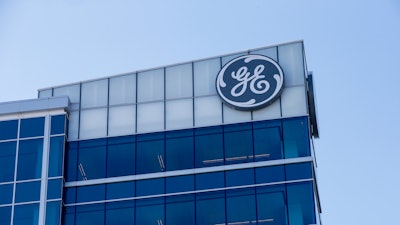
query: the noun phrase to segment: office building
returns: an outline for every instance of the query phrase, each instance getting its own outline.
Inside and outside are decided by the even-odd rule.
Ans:
[[[162,225],[239,225],[243,224],[288,225],[302,225],[319,224],[320,207],[315,172],[316,164],[312,142],[318,135],[312,76],[307,69],[303,41],[288,43],[173,65],[59,86],[39,90],[37,99],[0,103],[0,225],[121,225],[130,224],[145,225],[149,224]]]

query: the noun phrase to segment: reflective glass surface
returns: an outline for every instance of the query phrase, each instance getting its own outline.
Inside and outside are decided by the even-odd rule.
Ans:
[[[306,117],[301,117],[297,118],[292,118],[283,120],[283,132],[284,130],[283,136],[284,144],[285,158],[292,158],[299,157],[310,156],[309,140],[308,125]]]
[[[223,188],[225,185],[224,172],[212,172],[214,173],[210,173],[196,174],[196,190],[210,189],[217,188]]]
[[[125,201],[123,202],[115,202],[107,203],[106,206],[106,225],[134,225],[135,223],[135,202],[133,201]]]
[[[78,167],[78,180],[86,180],[91,179],[102,178],[106,177],[106,153],[107,143],[106,145],[107,139],[98,139],[96,140],[83,141],[79,143],[80,151],[79,149],[78,162],[79,162]]]
[[[312,164],[309,162],[305,163],[301,163],[291,164],[286,165],[286,179],[289,180],[305,179],[312,178]]]
[[[39,211],[39,204],[30,204],[26,205],[16,205],[14,208],[14,216],[13,225],[38,225]]]
[[[194,195],[184,195],[182,196],[174,196],[166,197],[166,224],[195,224],[195,208]]]
[[[0,143],[0,182],[4,182],[13,181],[14,179],[15,164],[16,156],[16,142],[12,141],[14,142],[4,142]]]
[[[60,223],[60,219],[61,215],[60,216],[61,210],[61,202],[57,201],[53,202],[48,202],[46,206],[46,225],[56,225]]]
[[[9,207],[0,207],[0,225],[10,225],[11,219],[11,211],[12,207],[11,206]]]
[[[137,143],[137,174],[149,173],[154,172],[160,172],[165,170],[164,144],[164,134],[150,134],[148,135],[142,135],[138,136]]]
[[[224,130],[225,132],[224,134],[225,164],[233,164],[249,162],[253,162],[253,143],[251,125],[247,124],[248,125],[232,125],[226,126]]]
[[[226,192],[226,204],[227,218],[227,222],[232,224],[250,224],[256,220],[256,204],[255,200],[256,200],[254,193],[254,188],[248,188],[250,189],[230,190]]]
[[[12,120],[10,121],[0,121],[0,140],[15,139],[17,138],[18,126],[18,120]]]
[[[222,127],[212,127],[210,128],[201,128],[195,130],[195,142],[196,162],[195,166],[198,168],[204,167],[224,165],[223,146],[223,136]]]
[[[127,182],[111,183],[106,185],[106,199],[119,199],[133,197],[135,196],[135,182],[133,181],[129,181],[131,182]]]
[[[255,168],[256,182],[257,184],[275,182],[284,181],[285,179],[285,170],[283,165],[277,165],[279,166],[275,166],[263,167]]]
[[[77,206],[76,209],[76,218],[75,225],[104,225],[104,204],[95,204],[91,205],[87,205]]]
[[[252,168],[248,169],[246,169],[227,171],[225,173],[226,185],[227,187],[236,186],[250,185],[254,183],[255,179],[254,178],[254,169]]]
[[[19,142],[18,161],[17,180],[24,180],[31,179],[40,178],[41,174],[42,166],[43,139],[31,139],[29,140],[24,140]]]
[[[39,201],[40,199],[40,181],[35,181],[37,182],[31,182],[17,183],[16,186],[15,202],[19,203],[24,202]]]
[[[204,225],[221,224],[225,224],[226,220],[225,219],[225,192],[209,192],[207,193],[200,193],[196,195],[196,225]]]
[[[55,116],[52,116],[51,119],[51,135],[60,134],[64,134],[65,132],[65,115],[59,115]]]
[[[61,180],[63,179],[50,179],[52,180],[48,180],[47,195],[47,199],[59,199],[61,198],[63,181]]]
[[[60,136],[56,137],[51,137],[50,142],[49,164],[48,172],[48,176],[51,177],[58,176],[62,176],[63,162],[64,142],[64,136]]]
[[[136,150],[135,152],[136,145],[135,140],[137,139],[133,136],[126,136],[128,137],[110,138],[108,141],[107,167],[107,177],[111,177],[131,175],[135,175]]]
[[[165,189],[164,178],[159,178],[155,179],[141,180],[136,181],[136,196],[147,196],[154,195],[163,194],[165,193]]]
[[[265,224],[278,225],[287,224],[286,196],[286,190],[284,185],[277,185],[275,186],[257,187],[256,191],[257,193],[257,217],[259,224]]]
[[[86,202],[104,200],[105,198],[105,184],[100,184],[102,185],[97,185],[83,186],[77,187],[77,202]]]
[[[168,171],[184,169],[189,169],[194,167],[194,150],[193,133],[192,129],[187,131],[179,131],[171,132],[167,133],[166,138],[166,170]]]
[[[282,140],[281,121],[274,121],[272,122],[263,122],[254,124],[254,153],[255,161],[260,161],[277,159],[281,159],[283,156]]]
[[[154,198],[150,199],[136,200],[136,223],[134,224],[153,224],[158,225],[165,224],[164,198]]]
[[[315,224],[315,212],[312,184],[311,182],[303,182],[305,183],[291,184],[287,184],[287,194],[289,214],[289,224],[293,224],[292,223],[304,225],[309,224]]]
[[[13,184],[7,184],[3,185],[0,185],[0,205],[5,204],[10,204],[12,203],[13,193]]]
[[[41,117],[37,118],[33,118],[25,119],[21,119],[20,132],[20,138],[30,137],[43,136],[44,134],[44,117]]]
[[[166,179],[166,193],[171,193],[182,192],[193,191],[194,189],[194,176],[192,175],[186,175],[188,176],[184,176],[168,177]]]

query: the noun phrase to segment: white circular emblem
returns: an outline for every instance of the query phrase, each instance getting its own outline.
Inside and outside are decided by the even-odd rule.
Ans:
[[[238,109],[246,110],[257,109],[261,108],[270,104],[280,95],[283,89],[284,79],[283,72],[280,66],[275,61],[268,57],[260,55],[245,55],[234,59],[224,65],[218,74],[216,81],[216,87],[218,93],[224,102]]]

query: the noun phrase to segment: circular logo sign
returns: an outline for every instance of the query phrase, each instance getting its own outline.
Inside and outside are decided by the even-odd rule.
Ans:
[[[234,59],[224,65],[218,74],[216,84],[217,92],[224,101],[235,108],[245,110],[258,109],[270,104],[279,96],[283,88],[284,81],[283,72],[279,65],[275,61],[268,57],[260,55],[245,55]]]

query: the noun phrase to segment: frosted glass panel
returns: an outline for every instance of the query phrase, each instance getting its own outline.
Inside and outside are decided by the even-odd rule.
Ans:
[[[261,49],[259,50],[251,51],[250,54],[257,54],[266,56],[273,59],[275,61],[277,61],[277,49],[276,47],[272,47],[272,48]]]
[[[293,43],[295,44],[290,44],[282,46],[279,46],[278,50],[279,50],[279,63],[284,73],[285,79],[285,87],[304,84],[305,80],[304,70],[303,63],[303,51],[301,43]]]
[[[216,81],[216,77],[220,69],[220,58],[214,58],[216,59],[212,59],[198,62],[194,63],[194,84],[195,96],[208,95],[212,95],[217,93],[215,85]]]
[[[162,102],[157,102],[155,103],[137,104],[138,109],[137,110],[137,131],[141,133],[146,132],[156,131],[160,131],[164,130],[164,103]]]
[[[79,120],[79,111],[71,111],[69,114],[69,118],[68,135],[68,139],[70,140],[74,140],[78,139]]]
[[[80,85],[78,84],[74,84],[76,85],[66,86],[62,87],[54,88],[54,96],[69,96],[71,104],[72,103],[79,103],[80,101]]]
[[[154,70],[141,73],[138,74],[138,102],[140,102],[162,100],[164,99],[164,74],[163,69],[157,69],[159,70]]]
[[[39,91],[39,98],[43,98],[52,97],[52,89],[47,89],[49,90],[45,90]]]
[[[224,104],[223,107],[224,123],[226,124],[240,122],[246,122],[251,121],[251,112],[249,111],[242,111],[230,108]]]
[[[108,97],[108,81],[109,80],[105,79],[103,80],[95,81],[82,84],[82,92],[81,107],[84,108],[92,107],[105,106],[107,105]]]
[[[193,126],[193,106],[192,99],[186,99],[184,100],[167,101],[166,104],[166,127],[167,129],[188,128]]]
[[[180,65],[166,68],[166,98],[169,99],[179,98],[192,97],[192,92],[193,94],[192,87],[193,87],[192,80],[192,65],[190,64],[182,64],[184,65]]]
[[[109,110],[109,124],[108,128],[109,130],[108,135],[111,136],[124,135],[129,134],[133,134],[135,131],[135,122],[136,116],[135,105],[129,105],[127,106],[111,107]]]
[[[102,137],[106,136],[107,122],[107,111],[106,107],[101,109],[97,109],[85,110],[81,111],[80,130],[80,138],[83,139],[89,138]]]
[[[209,97],[195,98],[195,108],[194,106],[195,114],[195,125],[196,127],[200,126],[217,125],[222,124],[222,103],[219,97],[215,96],[213,96]]]
[[[110,79],[110,83],[109,104],[112,105],[120,104],[135,103],[136,99],[136,75],[133,74],[129,75],[112,78]]]
[[[306,115],[307,113],[307,104],[306,100],[305,87],[303,86],[298,86],[300,87],[285,88],[281,96],[282,108],[282,114],[284,117]]]
[[[270,105],[264,108],[257,110],[253,111],[253,120],[258,120],[271,119],[280,118],[281,116],[280,102],[280,98]]]
[[[233,59],[243,55],[246,55],[246,53],[237,53],[239,54],[235,54],[227,56],[222,57],[222,66],[226,65],[225,64]]]

